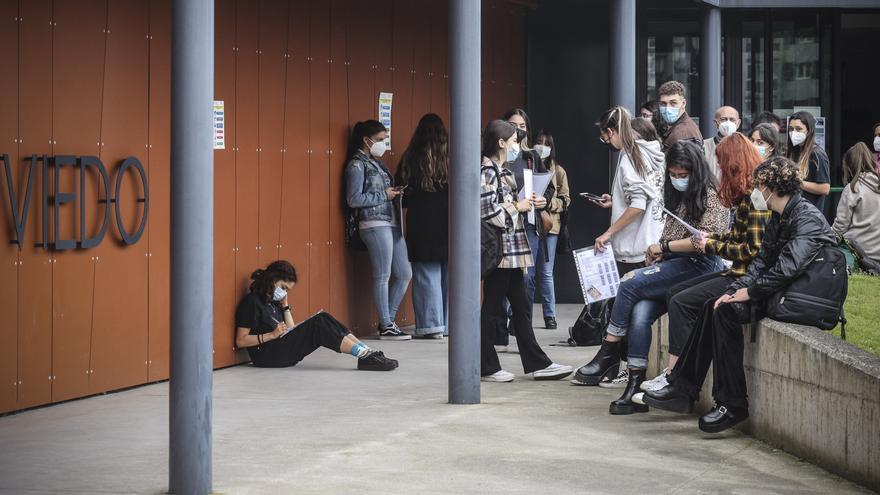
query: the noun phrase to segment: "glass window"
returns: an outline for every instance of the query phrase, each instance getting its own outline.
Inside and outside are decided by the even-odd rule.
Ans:
[[[821,105],[819,76],[820,50],[816,20],[812,18],[793,21],[776,21],[772,22],[773,44],[773,76],[772,95],[773,111],[781,116],[791,115],[794,107],[817,107]]]
[[[744,22],[742,38],[742,100],[741,104],[742,118],[746,127],[750,127],[753,120],[759,113],[765,109],[765,48],[764,26],[763,22]]]
[[[688,112],[695,120],[699,115],[700,89],[699,76],[700,53],[699,47],[699,36],[665,34],[647,37],[647,91],[649,99],[657,99],[656,91],[658,87],[666,81],[675,80],[682,82],[687,89]]]

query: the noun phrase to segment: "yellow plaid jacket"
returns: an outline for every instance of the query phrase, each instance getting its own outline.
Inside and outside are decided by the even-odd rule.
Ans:
[[[771,215],[770,211],[758,211],[753,206],[749,194],[746,194],[735,210],[735,216],[733,226],[726,234],[711,234],[706,243],[705,252],[709,255],[717,255],[733,262],[732,267],[724,274],[732,276],[740,277],[746,274],[748,266],[760,250],[765,226]]]

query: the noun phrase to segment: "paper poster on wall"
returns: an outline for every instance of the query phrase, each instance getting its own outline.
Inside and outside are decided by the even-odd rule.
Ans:
[[[214,100],[213,105],[213,131],[214,140],[213,149],[225,149],[225,121],[224,100]]]
[[[816,145],[826,151],[826,121],[825,117],[816,117],[815,139]]]
[[[383,124],[387,130],[386,147],[391,150],[391,143],[392,125],[391,121],[392,107],[393,93],[387,92],[380,92],[378,100],[379,122]]]

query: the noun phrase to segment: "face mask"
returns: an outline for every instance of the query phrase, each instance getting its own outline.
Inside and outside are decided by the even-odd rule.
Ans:
[[[516,129],[517,137],[517,142],[520,143],[526,143],[528,135],[527,136],[527,131],[519,128]]]
[[[384,140],[374,142],[370,148],[370,152],[373,157],[379,158],[383,156],[387,150],[386,143]]]
[[[876,136],[873,141],[873,147],[875,152],[880,152],[880,136]]]
[[[725,137],[732,135],[737,129],[736,123],[728,121],[725,121],[720,123],[718,128],[721,135]]]
[[[539,155],[542,160],[547,158],[550,156],[551,148],[548,146],[539,144],[534,147],[534,149]]]
[[[521,151],[519,143],[512,143],[510,147],[508,147],[507,152],[507,161],[512,162],[516,160],[519,156]]]
[[[805,142],[806,138],[806,134],[802,132],[795,131],[791,131],[789,135],[793,146],[799,146]]]
[[[765,146],[756,146],[756,148],[761,156],[764,157],[766,157],[767,153],[767,147]]]
[[[689,177],[683,178],[674,178],[670,177],[671,184],[677,191],[682,192],[686,192],[689,182]]]
[[[677,108],[669,106],[659,108],[660,112],[663,119],[666,123],[671,124],[675,123],[679,117],[680,110]]]
[[[770,198],[765,199],[762,192],[758,189],[753,189],[753,190],[750,196],[752,204],[756,210],[761,211],[766,211],[769,209],[767,201]]]
[[[276,301],[280,301],[284,299],[287,295],[287,291],[284,289],[280,287],[276,286],[273,293],[273,300]]]

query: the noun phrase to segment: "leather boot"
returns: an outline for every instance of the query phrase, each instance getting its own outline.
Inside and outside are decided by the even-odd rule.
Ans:
[[[648,412],[649,408],[647,405],[634,403],[632,400],[633,395],[640,392],[640,385],[645,380],[646,370],[637,370],[629,369],[629,379],[626,387],[621,397],[610,404],[609,412],[613,415],[627,415],[639,412]]]
[[[619,352],[620,354],[621,341],[611,342],[607,340],[603,340],[600,349],[594,358],[587,364],[578,369],[573,379],[577,383],[587,385],[597,385],[601,381],[603,377],[614,377],[618,372],[620,361]]]

